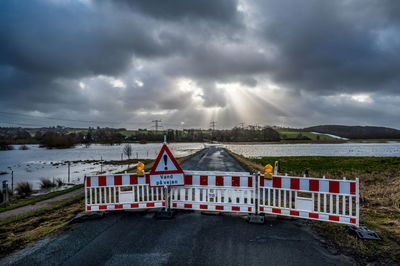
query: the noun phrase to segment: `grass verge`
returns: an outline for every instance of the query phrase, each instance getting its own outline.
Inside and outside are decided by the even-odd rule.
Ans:
[[[249,159],[228,151],[236,160],[250,172],[263,172],[263,166],[268,163],[274,165],[275,161],[280,160],[280,172],[300,176],[307,170],[310,176],[315,177],[340,178],[345,176],[349,179],[359,178],[360,182],[360,225],[376,231],[383,241],[361,240],[349,233],[347,226],[325,222],[306,221],[316,232],[326,240],[327,244],[333,246],[342,253],[354,257],[359,263],[366,264],[400,264],[400,158],[396,157],[320,157],[316,156],[308,157],[266,157],[255,159]]]
[[[29,205],[34,204],[38,202],[56,197],[70,192],[83,187],[83,184],[82,184],[64,190],[52,192],[42,196],[39,196],[33,199],[31,199],[19,201],[15,203],[10,203],[12,204],[5,207],[1,208],[0,209],[0,213],[2,212],[11,210]]]
[[[79,213],[84,211],[84,196],[81,195],[51,206],[15,217],[0,222],[0,257],[3,257],[18,249],[25,247],[30,242],[37,240],[46,236],[67,224],[70,219]]]

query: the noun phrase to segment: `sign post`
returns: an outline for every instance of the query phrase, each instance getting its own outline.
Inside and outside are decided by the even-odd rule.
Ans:
[[[7,204],[9,200],[8,195],[8,182],[9,181],[5,180],[3,182],[3,203]]]
[[[165,141],[149,174],[150,184],[151,187],[164,187],[165,202],[165,206],[164,210],[158,213],[157,218],[164,219],[168,219],[172,218],[174,214],[172,210],[169,209],[169,186],[184,186],[184,175],[183,171],[172,154],[167,145]]]

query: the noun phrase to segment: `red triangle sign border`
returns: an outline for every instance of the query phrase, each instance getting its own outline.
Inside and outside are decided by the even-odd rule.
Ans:
[[[174,174],[183,173],[183,171],[178,163],[174,157],[166,144],[163,144],[163,145],[154,164],[153,165],[152,169],[150,171],[150,175],[161,174]],[[177,170],[164,171],[160,171],[156,172],[157,167],[161,160],[162,156],[164,153],[165,151],[169,157],[176,168]]]

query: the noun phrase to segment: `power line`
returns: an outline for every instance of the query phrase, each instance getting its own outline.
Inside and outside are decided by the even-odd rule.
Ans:
[[[151,122],[155,123],[155,126],[152,127],[155,127],[157,133],[158,129],[158,128],[163,127],[158,124],[162,122],[161,120],[154,120]]]

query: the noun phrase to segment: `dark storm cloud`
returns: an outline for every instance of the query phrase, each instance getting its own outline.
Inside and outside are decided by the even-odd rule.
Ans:
[[[213,0],[200,0],[196,1],[178,0],[166,0],[162,1],[152,0],[145,1],[137,0],[116,0],[115,3],[123,6],[128,6],[135,11],[140,11],[150,16],[162,19],[175,21],[181,19],[190,19],[192,18],[204,20],[214,20],[226,23],[236,22],[235,21],[238,15],[236,11],[237,1],[227,0],[221,0],[217,1]]]
[[[60,78],[80,78],[93,75],[117,75],[127,69],[130,65],[134,56],[151,59],[168,56],[185,45],[185,39],[173,32],[154,30],[157,25],[153,19],[128,11],[124,11],[106,3],[87,6],[78,2],[67,2],[31,1],[23,3],[19,1],[1,2],[0,11],[0,79],[2,95],[8,95],[1,98],[3,108],[14,106],[16,101],[20,110],[40,110],[46,112],[56,103],[60,104],[64,103],[76,106],[82,106],[82,100],[74,87],[66,88],[54,81]]]
[[[0,57],[2,64],[7,64],[25,71],[54,76],[79,76],[101,74],[117,74],[127,67],[133,54],[138,56],[149,57],[165,56],[176,50],[177,44],[186,42],[181,38],[177,41],[176,37],[164,32],[155,32],[151,30],[155,22],[140,15],[118,9],[113,9],[112,5],[87,6],[72,1],[64,4],[63,2],[31,1],[23,3],[19,1],[8,1],[1,4],[1,27],[0,34],[1,38]]]
[[[393,10],[399,10],[399,1],[393,1],[261,1],[265,18],[260,23],[259,32],[262,37],[277,48],[278,54],[273,63],[274,67],[271,70],[271,75],[276,82],[287,84],[293,88],[313,91],[317,93],[328,94],[338,92],[352,92],[381,90],[395,93],[398,92],[399,75],[397,70],[400,66],[400,55],[397,51],[400,46],[400,26],[398,16],[393,16]]]
[[[171,124],[179,124],[181,120],[188,126],[207,126],[209,121],[200,121],[206,111],[219,106],[220,126],[234,126],[244,118],[259,123],[279,124],[282,119],[298,126],[323,123],[335,116],[334,122],[356,124],[360,121],[372,124],[400,126],[392,114],[400,104],[400,76],[397,71],[400,67],[400,1],[379,1],[368,0],[338,1],[263,1],[216,1],[212,0],[138,1],[119,0],[115,1],[62,1],[36,0],[32,1],[1,1],[0,9],[0,109],[18,112],[41,112],[45,114],[101,120],[125,121],[150,120],[154,118],[171,119]],[[248,106],[249,110],[236,110],[231,101],[231,88],[220,89],[217,84],[239,84],[250,91],[241,106]],[[196,90],[180,88],[178,82],[183,79],[192,82]],[[249,117],[239,117],[245,113]],[[361,98],[351,96],[358,94]]]

